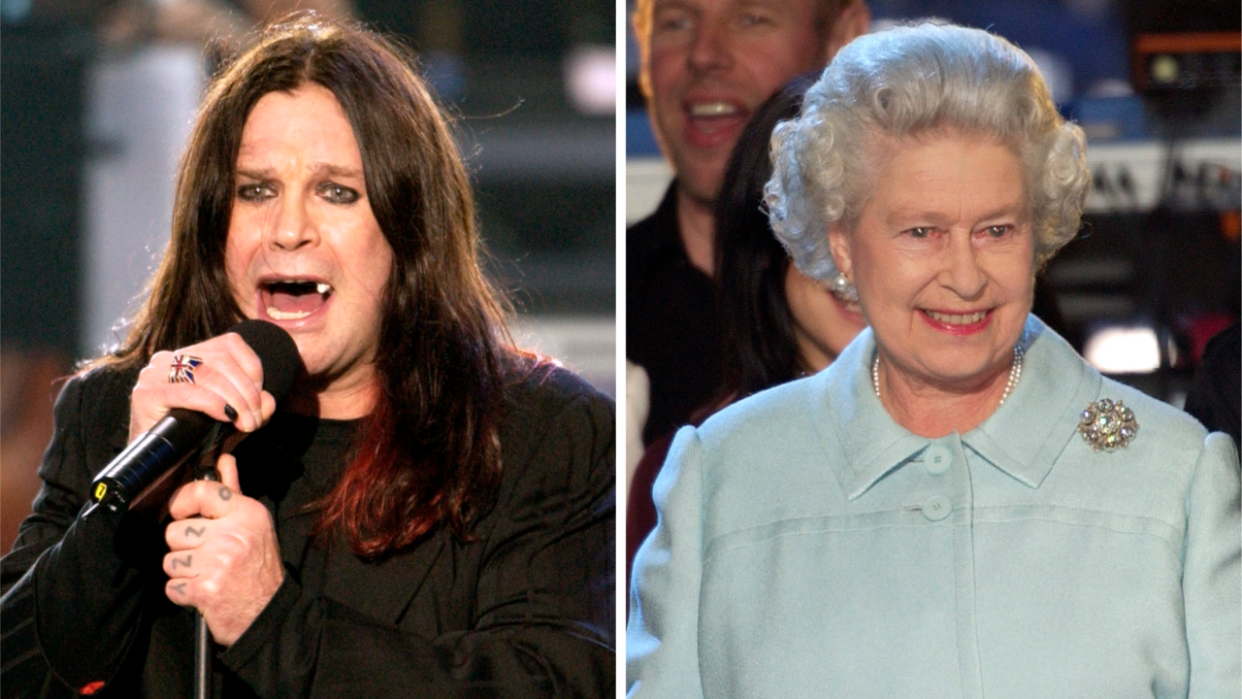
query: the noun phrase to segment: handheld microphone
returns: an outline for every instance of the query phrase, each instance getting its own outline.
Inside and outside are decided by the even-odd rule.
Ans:
[[[234,429],[231,424],[220,422],[200,412],[175,407],[148,431],[128,446],[103,469],[91,485],[92,508],[102,505],[114,511],[126,510],[200,449]],[[278,404],[286,397],[301,367],[301,363],[296,344],[287,332],[272,323],[259,320],[246,320],[234,326],[228,332],[236,332],[258,356],[263,368],[263,388],[275,398]]]

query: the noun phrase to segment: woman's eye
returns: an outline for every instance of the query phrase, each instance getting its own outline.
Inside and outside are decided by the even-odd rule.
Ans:
[[[741,22],[743,26],[750,27],[759,26],[768,23],[768,20],[766,16],[755,14],[746,14],[741,17]]]
[[[247,201],[259,201],[270,198],[275,195],[271,187],[263,184],[246,184],[238,187],[237,192],[237,197],[242,200]]]
[[[986,235],[993,238],[999,238],[1003,237],[1009,233],[1011,229],[1011,227],[1007,225],[988,226],[985,230]]]
[[[359,199],[359,195],[357,191],[352,188],[332,183],[325,183],[319,187],[320,195],[330,202],[340,204],[351,204],[355,202]]]

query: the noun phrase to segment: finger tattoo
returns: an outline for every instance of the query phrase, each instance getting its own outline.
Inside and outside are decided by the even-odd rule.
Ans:
[[[188,525],[185,534],[187,537],[192,535],[197,537],[201,537],[205,531],[205,527],[201,527],[196,530],[192,525]]]
[[[232,491],[228,487],[222,486],[219,490],[219,496],[221,499],[226,501],[230,499],[232,495]]]
[[[177,569],[179,566],[187,568],[191,566],[191,562],[192,556],[188,554],[184,559],[173,558],[171,566],[172,569]]]
[[[187,584],[186,582],[181,582],[170,587],[174,590],[179,594],[183,596],[185,595],[185,588]]]

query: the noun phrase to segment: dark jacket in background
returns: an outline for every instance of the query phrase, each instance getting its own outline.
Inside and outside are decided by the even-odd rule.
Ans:
[[[1193,384],[1186,398],[1185,409],[1211,431],[1222,431],[1230,435],[1237,447],[1242,429],[1242,414],[1239,409],[1242,398],[1242,325],[1236,322],[1213,337],[1207,344]]]
[[[692,265],[684,250],[679,233],[676,210],[676,186],[673,182],[654,214],[626,229],[626,354],[628,359],[644,368],[650,383],[650,409],[643,433],[643,442],[647,444],[689,422],[691,413],[714,398],[721,382],[720,325],[715,289],[710,278]]]

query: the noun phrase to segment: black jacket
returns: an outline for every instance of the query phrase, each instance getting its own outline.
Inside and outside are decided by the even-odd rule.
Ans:
[[[690,422],[692,414],[715,397],[721,382],[721,338],[715,286],[711,278],[692,265],[683,247],[677,224],[676,186],[672,183],[657,210],[628,229],[626,234],[627,358],[645,369],[650,383],[649,413],[643,431],[643,442],[647,444]]]
[[[283,445],[265,450],[257,432],[237,450],[242,490],[272,510],[287,572],[284,584],[244,635],[214,658],[216,696],[302,697],[613,696],[615,684],[614,405],[569,372],[554,370],[515,380],[508,390],[501,435],[503,474],[497,503],[475,526],[476,541],[466,544],[441,527],[408,550],[375,563],[354,556],[343,539],[312,546],[309,536],[315,515],[280,505],[307,480],[298,460],[308,445]],[[101,369],[68,382],[56,404],[56,430],[40,471],[43,487],[11,553],[0,560],[3,696],[71,696],[92,682],[107,681],[95,696],[138,697],[192,696],[192,612],[172,605],[164,596],[162,525],[130,515],[122,520],[101,508],[85,520],[79,517],[92,477],[125,446],[129,399],[137,373]]]

